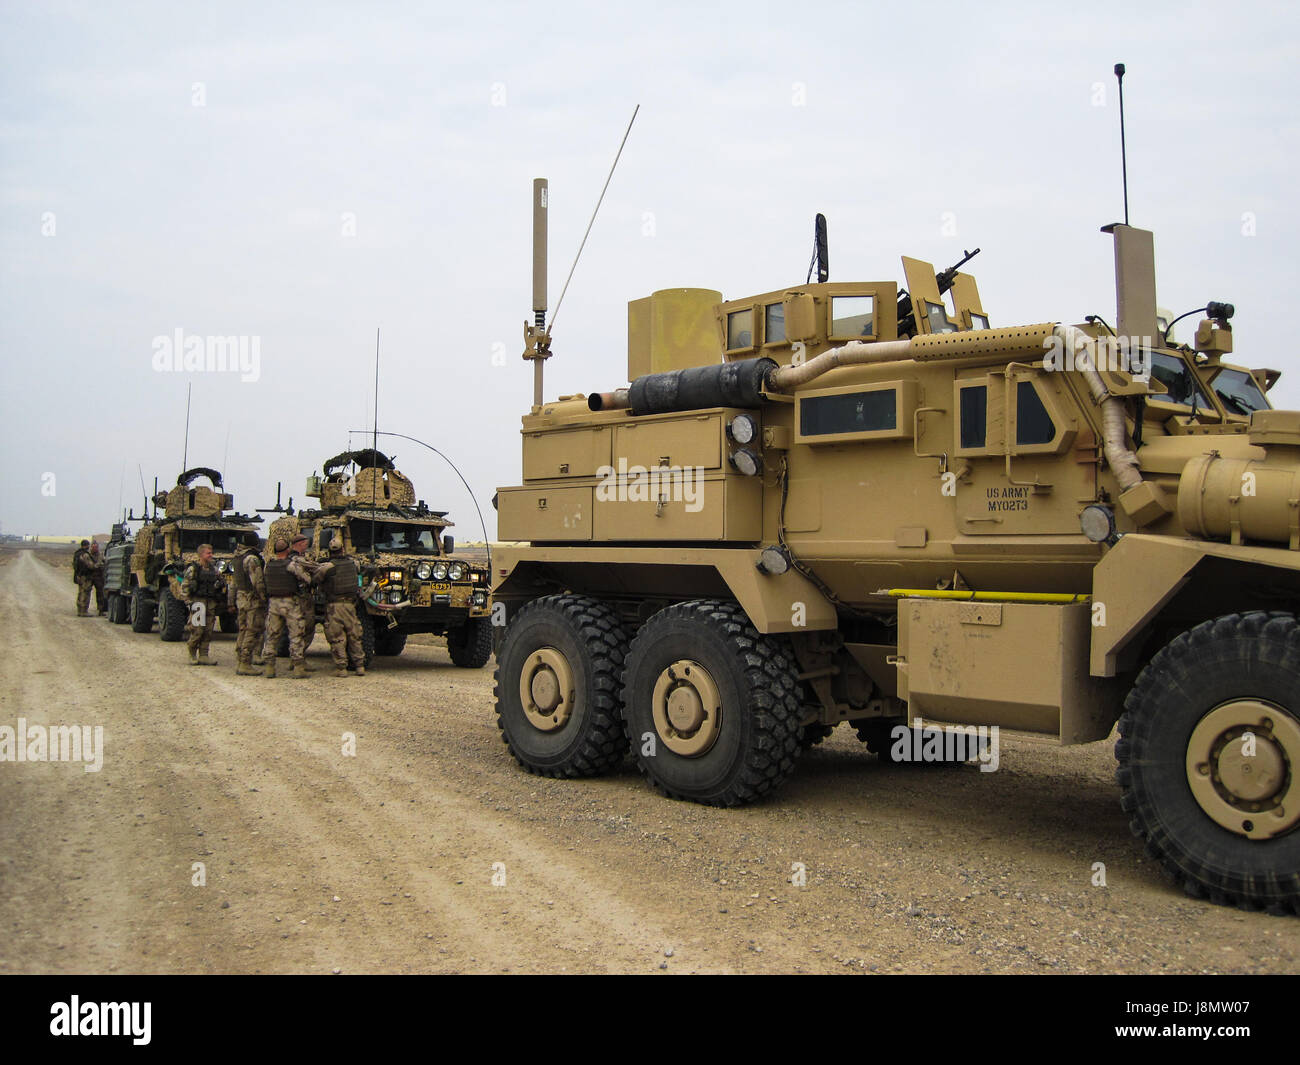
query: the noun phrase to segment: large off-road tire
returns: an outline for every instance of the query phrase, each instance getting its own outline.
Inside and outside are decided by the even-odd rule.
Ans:
[[[119,591],[109,594],[108,601],[108,618],[110,623],[119,625],[125,623],[128,619],[128,610],[129,604],[126,598]]]
[[[159,634],[163,642],[178,642],[183,639],[188,617],[188,605],[175,597],[168,588],[164,587],[159,597],[158,614]]]
[[[237,633],[238,629],[238,617],[237,613],[232,612],[219,614],[218,622],[220,631],[224,633]]]
[[[631,642],[624,677],[624,708],[626,727],[634,757],[643,775],[665,796],[728,807],[751,802],[771,792],[793,771],[800,748],[802,715],[796,667],[780,643],[758,634],[738,604],[701,599],[674,605],[650,617]]]
[[[490,618],[473,618],[467,620],[464,625],[449,630],[446,637],[449,655],[453,663],[459,667],[476,669],[485,666],[493,652],[493,633]]]
[[[407,634],[403,632],[395,632],[390,629],[381,628],[376,633],[374,652],[376,656],[391,657],[400,656],[407,642]]]
[[[1123,809],[1132,816],[1131,828],[1172,878],[1190,895],[1250,909],[1300,913],[1300,627],[1294,614],[1255,612],[1218,617],[1177,637],[1151,659],[1127,697],[1116,750]]]
[[[621,720],[620,679],[627,650],[627,635],[611,607],[591,598],[568,594],[536,599],[522,607],[510,622],[497,658],[494,689],[498,725],[513,756],[528,771],[551,777],[596,776],[619,766],[627,750]]]
[[[129,608],[129,616],[132,630],[137,633],[147,633],[152,630],[155,614],[156,606],[152,598],[138,587],[131,596]]]

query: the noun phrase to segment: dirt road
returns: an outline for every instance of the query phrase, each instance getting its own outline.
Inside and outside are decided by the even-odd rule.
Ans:
[[[779,795],[756,808],[717,810],[660,799],[630,770],[594,781],[552,781],[521,772],[501,743],[492,712],[492,672],[455,669],[441,646],[410,646],[400,659],[381,660],[366,679],[335,679],[320,635],[308,657],[318,670],[305,682],[235,677],[232,635],[216,638],[217,669],[190,669],[183,648],[97,618],[77,619],[69,576],[24,553],[0,570],[0,724],[103,726],[103,770],[60,762],[0,762],[0,972],[1197,972],[1300,972],[1300,921],[1220,908],[1185,898],[1144,858],[1119,808],[1110,743],[1067,749],[1003,737],[1000,770],[884,766],[843,727],[808,755]],[[1094,886],[1095,863],[1104,863],[1106,886]]]

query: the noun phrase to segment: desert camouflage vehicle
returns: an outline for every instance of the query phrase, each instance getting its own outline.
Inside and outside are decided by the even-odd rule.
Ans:
[[[904,258],[905,282],[811,282],[730,301],[709,290],[665,290],[629,304],[628,387],[536,403],[523,420],[523,483],[498,492],[500,545],[493,547],[494,600],[509,617],[498,655],[496,707],[505,742],[528,770],[560,777],[609,771],[631,750],[643,774],[667,796],[726,806],[769,795],[793,770],[801,748],[844,721],[882,758],[943,761],[960,750],[986,760],[995,725],[1075,744],[1106,739],[1118,723],[1118,780],[1134,831],[1189,893],[1254,909],[1300,910],[1300,411],[1271,410],[1266,394],[1279,374],[1229,365],[1232,307],[1208,303],[1191,345],[1176,345],[1157,327],[1152,233],[1115,225],[1119,336],[1101,320],[992,327],[971,275]],[[551,342],[539,315],[524,358],[545,359]]]
[[[237,612],[234,606],[231,562],[243,533],[257,530],[262,517],[227,512],[233,507],[233,496],[223,491],[222,475],[214,469],[197,467],[183,472],[169,491],[157,493],[152,502],[163,509],[163,517],[147,521],[137,533],[130,558],[129,619],[135,632],[150,632],[156,614],[161,639],[173,643],[183,638],[188,612],[179,589],[185,565],[197,559],[197,548],[204,543],[212,544],[214,561],[225,576],[228,591],[227,602],[218,615],[221,632],[234,632],[237,628]],[[209,480],[209,485],[193,484],[201,478]]]
[[[445,636],[452,663],[465,668],[482,668],[491,656],[493,635],[488,614],[488,572],[485,563],[456,554],[445,511],[434,511],[416,499],[413,485],[382,452],[366,449],[343,453],[325,462],[322,475],[308,478],[307,495],[322,502],[317,510],[300,510],[294,520],[311,542],[310,558],[326,562],[331,541],[341,537],[344,551],[355,559],[361,572],[362,592],[357,609],[367,656],[400,656],[409,634],[428,633]],[[323,624],[325,600],[317,593],[317,620]]]
[[[113,624],[124,624],[129,620],[131,593],[131,560],[134,550],[136,533],[133,528],[142,519],[136,519],[133,514],[112,525],[110,540],[104,551],[105,583],[105,594],[107,598],[107,618]]]

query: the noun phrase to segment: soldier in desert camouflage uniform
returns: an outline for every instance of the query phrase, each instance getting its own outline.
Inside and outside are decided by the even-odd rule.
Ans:
[[[264,666],[264,660],[261,653],[266,624],[267,595],[263,569],[264,564],[260,552],[260,538],[255,531],[250,530],[243,533],[242,544],[234,557],[234,582],[238,615],[237,653],[238,657],[237,675],[259,675],[253,666]]]
[[[327,601],[324,628],[336,668],[335,676],[346,677],[350,660],[357,676],[365,676],[364,656],[360,625],[356,613],[355,604],[358,593],[358,569],[355,561],[344,554],[341,541],[335,538],[330,545],[330,560],[319,567],[316,580],[324,587]]]
[[[310,604],[312,579],[317,567],[299,554],[290,555],[288,542],[281,538],[274,543],[276,557],[265,564],[264,576],[268,597],[267,620],[263,649],[265,661],[263,675],[268,678],[276,677],[275,652],[281,633],[288,628],[292,679],[305,679],[307,675],[305,659],[305,621],[302,604],[305,597]],[[300,536],[293,541],[295,545],[307,545],[306,537]]]
[[[105,586],[105,568],[104,559],[100,552],[98,541],[92,540],[89,548],[90,554],[95,566],[91,576],[96,602],[96,608],[99,616],[107,616],[107,608]]]
[[[93,577],[97,563],[89,550],[90,542],[83,539],[78,550],[74,553],[72,561],[74,580],[78,588],[76,603],[77,616],[82,617],[89,616],[88,609],[91,593],[94,586]]]
[[[212,560],[213,550],[211,544],[200,544],[197,550],[198,560],[186,565],[181,587],[182,599],[189,604],[189,616],[186,628],[190,665],[215,666],[217,662],[209,658],[209,648],[219,611],[227,599],[227,584]]]

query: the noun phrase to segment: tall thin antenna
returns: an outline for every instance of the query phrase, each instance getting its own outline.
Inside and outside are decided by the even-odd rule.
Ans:
[[[126,462],[124,460],[119,480],[119,499],[118,510],[123,511],[122,505]]]
[[[228,472],[227,468],[228,454],[230,435],[230,423],[228,422],[223,459],[221,470],[223,477],[226,477],[228,482]]]
[[[149,504],[149,497],[143,477],[142,468],[142,464],[138,464],[138,469],[143,499],[142,519],[148,520]]]
[[[380,330],[377,326],[376,333],[375,376],[374,395],[374,414],[372,431],[372,462],[376,461],[373,452],[377,451],[377,420],[378,398],[380,343]],[[372,515],[370,545],[370,552],[372,560],[377,557],[377,553],[375,541],[375,510],[377,502],[373,479],[372,478],[371,489],[371,511]]]
[[[554,313],[551,319],[551,330],[553,331],[563,299],[600,207],[636,117],[639,110],[639,103],[635,108],[624,134],[597,203],[587,227],[564,285]]]
[[[183,455],[182,472],[188,469],[187,455],[188,453],[188,435],[190,420],[190,406],[192,387],[192,383],[187,385],[187,406]]]
[[[1126,149],[1123,92],[1123,79],[1126,69],[1124,63],[1116,63],[1113,69],[1118,81],[1120,122],[1121,132],[1121,152],[1124,207],[1124,225],[1129,225],[1129,213],[1127,187]]]

